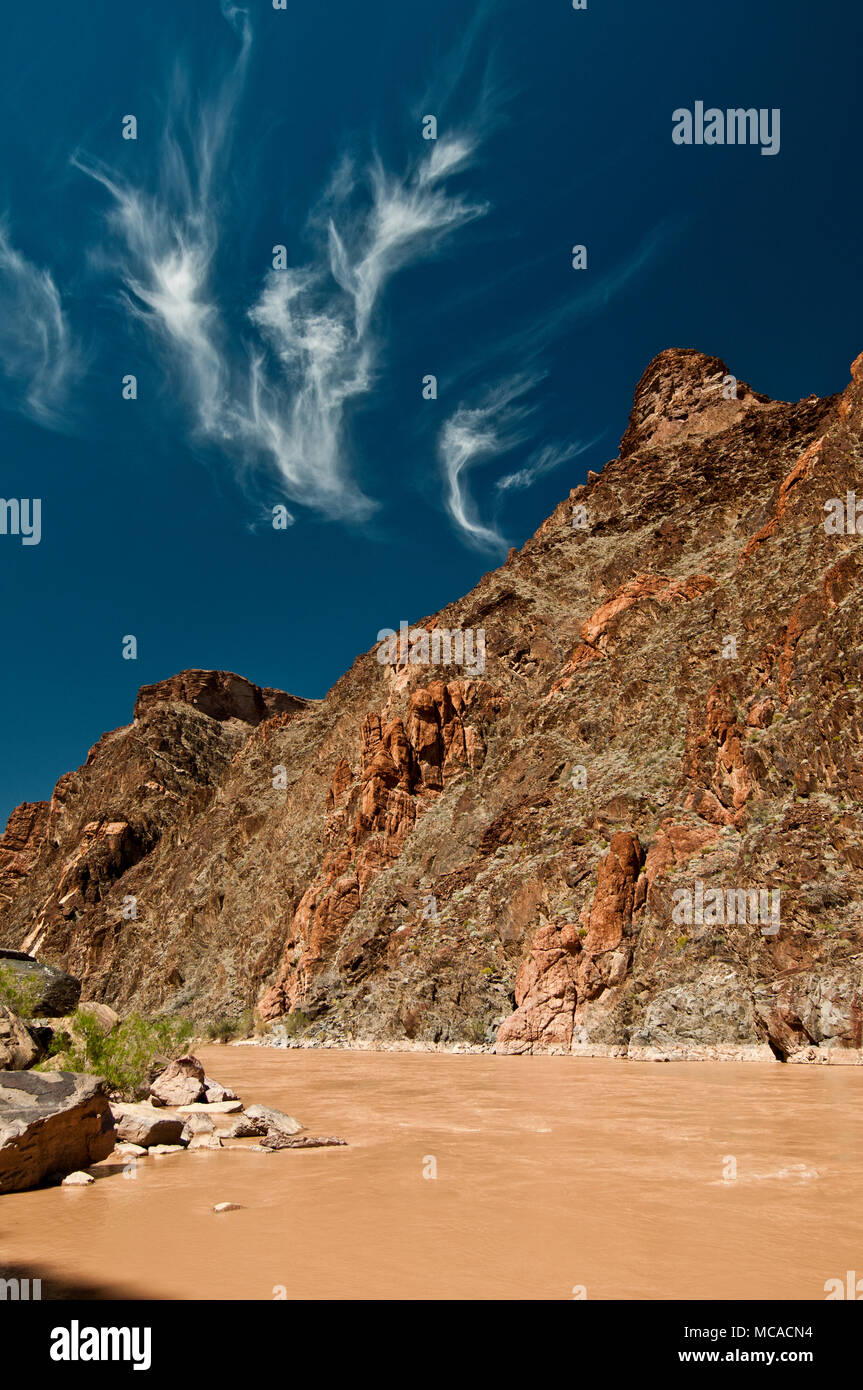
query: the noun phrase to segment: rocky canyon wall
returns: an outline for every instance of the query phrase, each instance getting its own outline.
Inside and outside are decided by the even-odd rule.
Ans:
[[[85,995],[122,1009],[181,1010],[202,1018],[254,1008],[265,1022],[290,1015],[313,1039],[485,1043],[506,1052],[548,1050],[642,1056],[850,1057],[861,1047],[863,827],[859,536],[824,510],[862,484],[863,358],[842,394],[784,404],[729,380],[726,364],[691,350],[661,352],[642,376],[618,457],[571,492],[530,540],[468,595],[419,626],[485,632],[485,670],[471,677],[459,666],[381,663],[373,650],[359,657],[323,701],[305,701],[222,672],[189,671],[141,691],[132,724],[101,737],[80,770],[61,778],[50,801],[18,807],[0,840],[0,946],[30,950],[83,978]]]

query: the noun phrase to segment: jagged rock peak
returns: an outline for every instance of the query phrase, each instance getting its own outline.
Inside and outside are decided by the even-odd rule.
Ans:
[[[181,672],[163,681],[144,686],[140,689],[134,711],[135,718],[140,719],[156,705],[166,703],[184,703],[219,721],[237,719],[252,726],[279,713],[299,711],[311,702],[274,688],[261,688],[245,678],[231,672],[193,669]]]
[[[772,403],[769,397],[754,391],[747,383],[734,379],[723,359],[704,354],[697,350],[671,348],[661,352],[649,363],[636,387],[628,427],[621,441],[620,452],[623,458],[646,446],[654,447],[671,439],[693,434],[713,434],[732,426],[748,409],[769,407]]]

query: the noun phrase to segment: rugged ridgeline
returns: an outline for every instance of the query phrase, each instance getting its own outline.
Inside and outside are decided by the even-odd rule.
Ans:
[[[202,1018],[256,1005],[265,1020],[302,1010],[317,1037],[492,1042],[500,1049],[813,1058],[862,1046],[863,762],[861,756],[860,538],[826,533],[824,503],[860,485],[863,357],[841,396],[781,404],[739,385],[736,400],[723,398],[724,363],[690,350],[659,355],[641,378],[619,457],[571,493],[520,552],[423,627],[485,629],[485,674],[469,680],[450,667],[382,667],[373,651],[360,657],[322,702],[305,702],[222,673],[190,672],[141,691],[133,724],[102,737],[81,769],[60,779],[51,802],[19,807],[0,842],[0,945],[31,950],[83,979],[85,996],[122,1008],[179,1009]],[[716,888],[781,892],[780,930],[706,912],[681,926],[674,892]]]

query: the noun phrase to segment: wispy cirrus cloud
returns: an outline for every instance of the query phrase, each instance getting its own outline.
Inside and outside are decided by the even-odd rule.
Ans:
[[[365,172],[344,160],[319,206],[310,215],[309,226],[322,232],[318,257],[301,267],[272,271],[248,316],[265,348],[253,355],[248,393],[236,419],[253,441],[266,441],[283,477],[303,500],[314,494],[330,514],[341,514],[348,503],[351,516],[363,516],[370,508],[342,470],[350,452],[346,431],[350,403],[368,394],[374,385],[380,346],[374,312],[391,279],[401,268],[434,254],[445,235],[486,213],[487,205],[447,191],[443,182],[469,159],[470,141],[460,137],[434,144],[403,176],[390,175],[377,158]]]
[[[530,487],[542,477],[547,475],[586,452],[596,444],[602,436],[597,435],[589,440],[582,442],[554,443],[538,448],[532,453],[523,467],[498,479],[494,485],[499,492],[523,490]]]
[[[375,314],[390,281],[402,268],[435,254],[444,237],[487,212],[487,204],[450,191],[445,182],[469,164],[477,139],[464,129],[431,142],[402,174],[394,174],[375,156],[366,167],[343,158],[306,226],[313,251],[308,262],[270,271],[238,330],[229,328],[220,304],[217,263],[219,225],[224,212],[219,195],[228,156],[234,115],[245,81],[252,40],[247,12],[223,5],[223,11],[240,37],[240,51],[229,73],[192,121],[187,86],[179,73],[175,75],[156,189],[135,186],[103,165],[78,153],[75,164],[107,190],[113,202],[107,221],[110,239],[99,258],[121,276],[127,308],[152,331],[177,369],[200,436],[255,466],[266,459],[290,499],[333,518],[361,520],[376,508],[353,476],[350,410],[373,390],[381,347]]]
[[[492,551],[506,548],[505,538],[495,526],[482,524],[469,485],[469,474],[477,466],[491,459],[507,454],[527,437],[525,427],[531,409],[525,398],[541,379],[540,375],[520,375],[508,379],[487,391],[476,405],[459,407],[444,424],[439,435],[438,449],[444,488],[444,504],[451,519],[467,543],[476,549]]]
[[[327,221],[329,240],[329,268],[333,278],[352,302],[354,328],[358,339],[367,335],[373,310],[386,284],[398,270],[433,253],[446,234],[488,212],[488,205],[446,191],[443,181],[467,164],[475,146],[469,138],[454,136],[432,141],[407,175],[393,176],[386,171],[379,158],[374,160],[367,176],[371,198],[371,210],[347,232],[338,227],[339,212],[348,211],[350,200],[360,181],[349,164],[343,165],[332,212]]]
[[[57,428],[65,422],[69,391],[83,369],[82,352],[68,324],[58,288],[50,272],[37,266],[12,245],[7,225],[0,223],[0,362],[12,404],[43,424]]]
[[[489,391],[476,406],[460,406],[444,424],[438,437],[438,451],[443,481],[443,503],[453,525],[471,548],[489,552],[504,551],[508,544],[495,519],[484,523],[469,486],[469,473],[477,466],[504,457],[521,445],[528,444],[535,430],[531,417],[539,407],[526,404],[524,398],[542,378],[528,376],[515,379]],[[528,489],[540,479],[585,453],[599,441],[601,434],[585,441],[555,441],[532,449],[521,467],[499,477],[493,484],[498,505],[508,494]]]
[[[514,357],[522,364],[523,372],[518,378],[505,378],[499,387],[479,389],[469,401],[463,400],[438,433],[438,448],[443,484],[443,505],[457,531],[470,547],[488,551],[503,550],[507,543],[495,520],[484,522],[469,489],[468,475],[475,466],[506,455],[516,446],[529,444],[538,431],[527,417],[540,418],[539,404],[535,397],[529,406],[525,398],[545,379],[547,356],[566,330],[604,310],[666,248],[672,232],[666,225],[654,228],[628,256],[590,284],[585,291],[566,300],[488,346],[481,360],[476,358],[462,364],[463,375],[477,377],[481,366],[485,374],[497,367],[503,374]],[[551,441],[535,446],[521,466],[498,478],[494,484],[497,506],[510,494],[530,488],[536,481],[588,451],[603,437],[602,433],[587,440]]]
[[[155,189],[136,186],[101,162],[77,151],[72,163],[106,189],[113,203],[106,219],[110,240],[94,254],[94,261],[120,275],[126,309],[152,331],[178,369],[186,395],[195,409],[199,431],[216,439],[225,432],[224,416],[229,373],[222,346],[223,334],[213,278],[220,210],[218,187],[230,147],[232,121],[243,86],[251,47],[251,32],[246,12],[223,3],[222,12],[240,36],[240,53],[211,98],[201,101],[195,115],[186,76],[179,66],[174,70],[167,107],[168,113]]]
[[[220,244],[230,230],[237,183],[230,155],[239,106],[247,85],[254,41],[248,13],[237,5],[220,0],[237,45],[235,55],[201,93],[193,89],[187,68],[177,62],[170,84],[164,133],[152,176],[131,178],[78,151],[72,161],[109,195],[105,234],[92,259],[118,279],[125,309],[157,342],[190,417],[190,430],[253,477],[277,478],[283,496],[333,519],[364,520],[377,506],[363,488],[353,444],[354,413],[373,397],[386,351],[381,305],[394,278],[404,268],[436,255],[453,233],[488,214],[489,204],[450,182],[476,164],[484,141],[501,120],[502,90],[492,79],[492,44],[478,41],[494,11],[493,0],[479,0],[456,48],[435,64],[435,84],[416,109],[416,121],[432,111],[442,118],[440,138],[418,143],[422,150],[396,173],[375,153],[367,161],[342,157],[306,223],[308,257],[265,275],[258,289],[238,308]],[[503,332],[460,355],[454,343],[449,373],[458,405],[436,437],[445,509],[466,544],[490,551],[506,546],[496,518],[506,500],[572,460],[596,442],[538,442],[539,398],[533,393],[546,375],[547,354],[567,328],[602,311],[659,252],[667,231],[658,227],[622,263],[579,283],[573,295]],[[51,274],[27,261],[0,227],[0,362],[25,410],[49,424],[58,418],[82,362]],[[491,484],[490,519],[483,519],[471,487],[475,472],[519,448],[525,460]],[[449,119],[453,107],[464,109],[469,91],[471,119]],[[496,288],[480,276],[486,295]],[[502,385],[482,386],[494,375]]]

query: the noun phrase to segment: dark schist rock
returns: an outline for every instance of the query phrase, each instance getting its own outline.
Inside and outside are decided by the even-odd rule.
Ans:
[[[74,1073],[13,1072],[4,1074],[0,1084],[0,1193],[24,1191],[50,1179],[55,1180],[106,1158],[113,1149],[115,1141],[114,1121],[102,1080],[97,1077]]]
[[[41,956],[47,954],[93,986],[87,996],[108,1003],[95,961],[101,956],[106,966],[128,922],[137,934],[143,918],[129,913],[127,898],[144,898],[163,836],[174,847],[192,823],[209,808],[234,757],[248,739],[272,725],[287,726],[315,704],[271,688],[261,688],[230,672],[188,671],[141,689],[131,724],[102,735],[81,767],[60,777],[49,802],[28,803],[14,809],[0,838],[0,946]],[[107,912],[110,924],[99,948],[93,953],[89,925],[94,914],[102,920]],[[182,972],[172,960],[164,971],[165,981],[181,982]],[[135,968],[128,952],[124,952],[127,967]]]
[[[321,1137],[306,1135],[289,1135],[275,1131],[270,1131],[260,1140],[261,1148],[273,1150],[290,1149],[305,1149],[340,1146],[346,1146],[348,1141],[335,1137]]]

